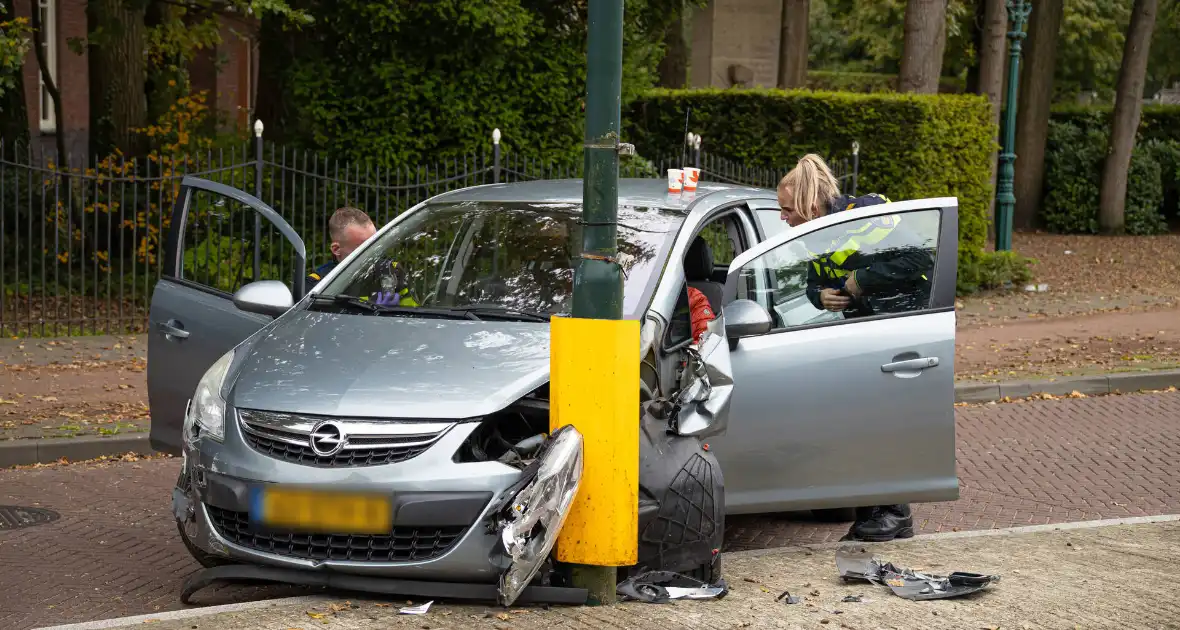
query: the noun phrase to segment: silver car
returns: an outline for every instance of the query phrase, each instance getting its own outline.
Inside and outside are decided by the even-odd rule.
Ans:
[[[569,315],[574,269],[582,245],[580,179],[475,186],[434,196],[390,221],[310,290],[305,292],[306,249],[298,234],[277,213],[250,194],[205,180],[185,178],[174,210],[164,266],[151,303],[148,373],[152,447],[185,457],[172,507],[185,545],[204,566],[249,565],[324,574],[396,578],[399,593],[432,593],[430,585],[469,586],[506,604],[529,599],[529,590],[563,584],[563,568],[551,552],[582,475],[581,437],[573,427],[548,431],[549,319]],[[957,500],[953,387],[958,209],[954,197],[906,201],[841,212],[790,229],[781,219],[773,190],[703,183],[695,194],[668,194],[662,180],[619,181],[619,262],[625,270],[624,317],[641,321],[641,361],[639,564],[620,573],[656,568],[716,579],[725,515],[810,509],[838,515],[853,506]],[[906,226],[910,246],[930,256],[923,301],[885,302],[873,315],[852,319],[816,308],[807,297],[808,267],[817,252],[833,252],[859,224],[884,220]],[[187,243],[207,209],[243,208],[275,226],[295,255],[291,281],[259,280],[226,292],[226,286],[187,273],[196,257]],[[719,315],[698,344],[690,337],[687,286],[703,292]],[[375,295],[405,286],[416,305],[377,303]]]

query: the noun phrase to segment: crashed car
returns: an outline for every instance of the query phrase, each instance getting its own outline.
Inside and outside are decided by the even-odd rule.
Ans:
[[[581,437],[572,426],[549,432],[549,321],[570,314],[574,273],[582,247],[580,179],[475,186],[434,196],[394,218],[311,289],[305,290],[306,244],[278,213],[247,192],[187,176],[174,208],[163,269],[151,302],[148,371],[152,447],[184,456],[172,509],[185,546],[206,567],[243,564],[430,583],[495,585],[499,602],[511,605],[529,585],[563,584],[567,573],[551,552],[581,478]],[[674,571],[710,583],[719,576],[725,514],[835,509],[888,503],[954,500],[958,494],[954,448],[953,373],[957,200],[949,198],[909,201],[844,212],[791,228],[781,221],[774,191],[703,182],[695,194],[667,194],[662,180],[619,181],[618,260],[625,273],[623,316],[640,321],[640,450],[638,564],[618,569],[621,579],[645,570]],[[916,309],[847,321],[802,299],[811,252],[853,221],[887,215],[906,221],[935,262],[929,302]],[[270,223],[293,255],[288,280],[242,281],[234,292],[195,271],[193,245],[215,216],[231,216],[236,208]],[[703,292],[718,316],[698,344],[691,338],[687,287]],[[375,296],[408,288],[417,305],[390,305]]]

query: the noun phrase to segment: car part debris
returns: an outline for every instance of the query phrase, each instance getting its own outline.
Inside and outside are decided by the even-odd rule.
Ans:
[[[498,530],[499,548],[509,559],[509,565],[501,574],[499,584],[499,604],[510,607],[547,559],[555,543],[579,488],[583,467],[583,444],[581,434],[571,425],[565,425],[552,433],[550,437],[541,447],[534,462],[522,472],[520,480],[505,493],[511,500],[497,507],[495,526]]]
[[[840,577],[846,580],[865,580],[875,584],[885,584],[899,597],[918,601],[958,597],[981,591],[991,585],[1000,581],[1000,576],[963,572],[953,572],[946,576],[917,572],[911,569],[899,567],[889,562],[883,562],[872,556],[865,547],[858,546],[840,548],[836,555],[836,562]]]
[[[783,601],[787,604],[791,604],[791,605],[800,603],[803,600],[797,596],[791,595],[789,591],[785,591],[776,598],[775,602]]]
[[[841,602],[846,603],[862,603],[866,601],[861,595],[849,595],[842,598]]]
[[[414,615],[426,615],[433,603],[433,599],[421,605],[412,607],[404,607],[399,609],[399,614]]]
[[[665,571],[650,571],[629,578],[618,584],[616,593],[627,599],[642,601],[649,603],[664,603],[677,599],[722,599],[728,592],[728,587],[722,578],[715,586],[681,574]]]

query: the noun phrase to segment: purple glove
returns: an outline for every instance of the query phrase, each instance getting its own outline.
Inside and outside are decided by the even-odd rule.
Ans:
[[[376,296],[375,304],[379,306],[395,306],[399,305],[401,297],[399,293],[395,291],[379,291]]]

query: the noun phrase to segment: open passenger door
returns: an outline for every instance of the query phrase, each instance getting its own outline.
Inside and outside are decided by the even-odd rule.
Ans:
[[[151,419],[150,442],[154,450],[176,454],[181,451],[183,423],[187,402],[207,369],[221,356],[278,316],[280,308],[268,314],[246,312],[235,305],[235,295],[244,288],[282,291],[275,282],[250,286],[261,280],[274,279],[286,265],[270,263],[283,257],[267,256],[267,263],[261,264],[264,237],[272,230],[262,230],[258,217],[265,218],[280,235],[278,249],[293,249],[292,275],[287,285],[290,305],[303,297],[306,274],[306,252],[303,240],[279,214],[256,197],[226,185],[194,177],[184,177],[173,209],[160,280],[156,282],[149,313],[147,380]]]

